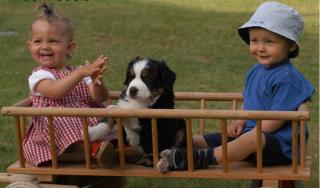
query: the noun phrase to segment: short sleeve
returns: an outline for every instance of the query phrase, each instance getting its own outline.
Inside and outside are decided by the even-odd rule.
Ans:
[[[271,110],[281,110],[279,111],[286,110],[292,111],[297,110],[297,109],[299,105],[309,99],[312,95],[314,91],[312,88],[302,87],[300,86],[304,86],[303,83],[299,83],[299,81],[297,82],[282,82],[278,83],[274,89],[275,94],[272,99],[272,103]]]
[[[37,84],[42,80],[48,79],[52,80],[56,80],[55,76],[50,72],[45,70],[40,70],[33,72],[29,77],[28,81],[29,83],[29,88],[31,92],[39,96],[42,94],[38,92],[37,92],[34,90]]]
[[[88,77],[84,77],[83,79],[87,86],[88,85],[92,83],[92,80],[90,76],[86,76]]]

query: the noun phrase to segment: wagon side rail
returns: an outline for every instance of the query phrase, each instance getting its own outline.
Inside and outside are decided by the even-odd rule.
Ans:
[[[231,109],[234,110],[238,109],[239,105],[243,101],[243,97],[241,93],[231,93],[215,92],[217,93],[209,92],[175,92],[175,100],[178,101],[195,101],[199,102],[199,109],[206,109],[206,106],[207,102],[214,101],[226,101],[231,102]],[[107,104],[111,104],[113,100],[115,100],[119,98],[120,92],[118,91],[111,91],[109,94],[109,98],[107,102]],[[205,132],[205,119],[199,119],[199,131],[202,136]]]
[[[306,174],[305,145],[305,126],[304,122],[309,120],[310,116],[304,105],[297,111],[252,111],[236,110],[238,102],[242,100],[241,94],[231,94],[227,97],[227,95],[219,93],[214,95],[203,93],[182,93],[176,93],[176,100],[196,100],[200,101],[200,109],[107,109],[109,110],[94,108],[87,109],[63,108],[47,108],[17,107],[3,107],[1,111],[2,115],[7,115],[14,116],[14,121],[19,152],[19,158],[18,171],[13,172],[41,174],[92,175],[133,176],[189,177],[202,178],[261,179],[278,179],[305,180],[309,178],[310,174]],[[188,163],[188,170],[183,172],[171,172],[164,174],[158,173],[156,169],[156,165],[158,161],[157,130],[157,118],[185,118],[187,126],[187,141]],[[292,136],[293,154],[290,174],[276,174],[272,174],[267,167],[263,167],[262,162],[262,137],[261,120],[283,120],[292,121]],[[227,142],[227,119],[252,119],[257,121],[257,164],[254,172],[252,171],[246,174],[240,174],[233,169],[228,161]],[[89,117],[108,117],[116,119],[118,128],[119,162],[119,168],[115,169],[100,169],[93,164],[90,157],[90,145],[88,133],[88,125],[87,121]],[[222,136],[222,143],[223,157],[222,168],[217,170],[208,169],[202,170],[197,170],[193,169],[192,125],[194,119],[200,120],[220,120],[220,125]],[[126,164],[124,154],[123,131],[122,127],[124,118],[130,117],[143,118],[152,118],[152,140],[153,142],[154,168],[150,170],[150,168],[132,167]],[[82,118],[84,135],[85,163],[81,168],[75,169],[69,169],[59,163],[56,149],[54,131],[53,118],[59,116],[69,116]],[[47,116],[49,123],[50,140],[51,146],[52,164],[50,168],[45,171],[37,170],[40,168],[31,167],[32,171],[26,164],[22,147],[23,132],[22,131],[25,124],[24,119],[28,116]],[[231,101],[233,110],[217,110],[205,109],[205,101]],[[298,149],[298,128],[300,120],[300,125],[300,152]],[[298,165],[298,152],[301,156],[300,165]]]

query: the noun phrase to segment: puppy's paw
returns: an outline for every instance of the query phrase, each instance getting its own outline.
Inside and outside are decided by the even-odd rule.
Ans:
[[[107,123],[103,122],[102,122],[97,125],[92,127],[88,127],[88,132],[91,143],[92,142],[96,141],[103,138],[109,134],[110,134],[111,131]]]

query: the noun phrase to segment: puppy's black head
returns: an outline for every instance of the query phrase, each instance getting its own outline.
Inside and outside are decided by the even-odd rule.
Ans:
[[[170,69],[164,61],[159,61],[149,58],[143,58],[137,57],[131,61],[128,66],[126,76],[124,83],[126,87],[125,93],[128,97],[143,100],[164,94],[168,92],[173,92],[173,88],[176,77],[175,73],[172,71]]]

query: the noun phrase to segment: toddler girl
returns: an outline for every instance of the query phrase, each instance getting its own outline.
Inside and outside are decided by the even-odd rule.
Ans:
[[[77,108],[103,107],[102,103],[108,98],[108,91],[104,85],[102,79],[103,74],[106,69],[105,63],[107,58],[102,55],[93,63],[88,62],[84,65],[79,67],[71,66],[67,65],[67,60],[71,59],[71,54],[75,47],[75,43],[73,39],[74,32],[72,24],[68,18],[44,4],[40,6],[44,11],[32,22],[30,36],[27,44],[33,59],[39,66],[33,70],[28,80],[31,93],[32,106],[40,108],[44,107]],[[45,117],[33,117],[25,138],[23,144],[25,159],[35,166],[51,160],[48,125],[48,119]],[[57,149],[58,156],[61,156],[65,151],[73,146],[81,145],[82,138],[82,123],[80,118],[76,117],[54,117],[53,125],[54,124]],[[88,122],[89,126],[93,126],[99,123],[100,118],[88,118]],[[111,139],[115,136],[111,135],[107,139]],[[106,148],[107,143],[102,145]]]

